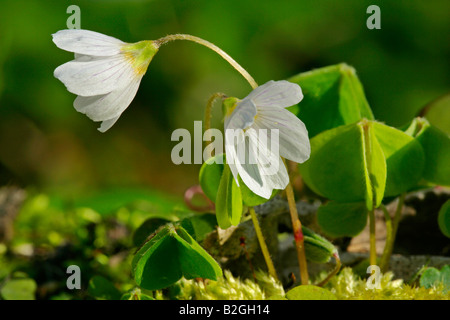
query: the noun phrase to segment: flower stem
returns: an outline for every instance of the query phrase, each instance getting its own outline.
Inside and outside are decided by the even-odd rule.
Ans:
[[[259,224],[258,219],[255,212],[253,207],[249,207],[249,211],[251,215],[252,221],[253,222],[257,238],[267,266],[269,274],[275,279],[278,280],[278,279],[274,265],[272,260],[266,243]]]
[[[393,236],[392,227],[392,220],[388,211],[384,205],[382,203],[381,208],[384,214],[386,226],[386,241],[382,257],[380,263],[380,268],[383,273],[387,271],[388,270],[385,270],[388,264],[387,259],[388,259],[388,255],[387,254],[389,245],[392,241],[392,234]]]
[[[324,280],[317,284],[315,285],[321,287],[322,287],[327,283],[328,283],[330,279],[338,273],[341,267],[341,261],[338,252],[335,252],[333,255],[336,261],[336,266],[332,271]]]
[[[392,220],[389,214],[384,206],[382,207],[385,216],[387,229],[387,237],[385,246],[381,260],[380,264],[380,268],[382,272],[386,272],[389,265],[390,257],[391,257],[394,245],[400,219],[405,197],[405,192],[399,198],[396,210],[393,221]]]
[[[258,86],[256,82],[251,75],[232,58],[228,54],[218,47],[210,42],[200,38],[191,35],[185,34],[172,34],[174,35],[169,35],[159,39],[154,42],[158,47],[169,42],[177,40],[185,40],[194,42],[204,46],[214,51],[231,64],[248,82],[254,90]]]
[[[376,243],[375,226],[375,210],[373,209],[369,211],[369,221],[370,241],[370,265],[376,265],[377,263]]]
[[[288,201],[295,242],[301,280],[302,285],[307,285],[309,282],[309,278],[307,266],[306,255],[304,245],[304,236],[302,230],[302,226],[300,221],[298,217],[298,213],[295,200],[293,189],[290,180],[285,190],[286,192],[286,196]],[[284,158],[283,160],[284,164],[286,165]]]
[[[208,130],[211,129],[211,125],[212,111],[213,105],[216,100],[216,99],[223,98],[221,99],[226,98],[226,95],[222,93],[214,93],[209,99],[206,106],[205,110],[204,127],[204,133],[209,133]],[[209,147],[208,146],[211,142],[211,137],[212,136],[208,135],[203,138],[206,140],[205,145],[205,147]]]

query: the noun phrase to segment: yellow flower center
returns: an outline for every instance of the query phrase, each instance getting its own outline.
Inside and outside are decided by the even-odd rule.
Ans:
[[[238,103],[240,100],[234,97],[229,97],[223,100],[223,111],[226,117],[230,116],[236,107]]]
[[[126,44],[122,46],[121,50],[127,60],[129,61],[137,75],[142,76],[146,71],[151,61],[156,53],[158,52],[159,46],[152,41],[146,40],[131,44]]]

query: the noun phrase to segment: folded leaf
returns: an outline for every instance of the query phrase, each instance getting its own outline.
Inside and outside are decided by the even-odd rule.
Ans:
[[[215,202],[218,190],[224,167],[225,159],[225,154],[221,154],[210,158],[204,162],[200,170],[199,175],[199,179],[200,185],[202,189],[205,194],[211,201]]]
[[[324,131],[344,125],[354,123],[365,118],[373,121],[374,117],[364,94],[363,88],[353,68],[345,64],[338,64],[302,73],[287,80],[299,84],[303,90],[304,97],[299,106],[298,116],[305,124],[308,129],[308,133],[311,138]]]
[[[222,270],[215,260],[190,236],[188,232],[178,225],[168,224],[150,240],[141,247],[134,257],[132,263],[133,276],[137,284],[142,288],[149,290],[156,290],[168,287],[176,282],[183,276],[188,279],[197,278],[203,278],[215,280],[222,275]]]
[[[448,135],[450,135],[450,93],[449,93],[442,96],[426,106],[420,113],[420,115],[428,120],[430,124],[442,131]]]
[[[383,198],[386,179],[386,164],[382,150],[374,135],[372,128],[373,121],[362,120],[361,122],[328,130],[318,135],[311,140],[311,158],[306,162],[299,165],[299,170],[306,184],[315,192],[330,199],[345,203],[365,201],[367,208],[371,210],[379,205]]]
[[[379,143],[386,159],[387,173],[386,187],[384,197],[396,196],[413,188],[419,181],[422,177],[425,164],[425,157],[423,149],[420,143],[400,130],[385,125],[374,121],[373,126],[375,136]]]
[[[186,279],[203,278],[215,280],[222,275],[222,271],[218,264],[186,231],[179,227],[174,235],[174,237],[178,242],[179,262],[183,275]]]
[[[174,231],[170,231],[169,227],[166,227],[148,242],[141,247],[134,257],[132,263],[133,275],[136,282],[140,287],[149,290],[155,290],[165,288],[179,280],[182,276],[182,272],[179,263],[177,240],[173,236],[169,235]]]
[[[450,136],[440,130],[432,125],[425,118],[415,118],[405,132],[407,134],[415,138],[421,145],[424,151],[425,160],[423,172],[423,178],[431,183],[444,186],[450,186]]]
[[[242,215],[243,206],[242,205],[242,197],[240,189],[238,187],[229,167],[225,165],[220,182],[219,187],[216,198],[216,214],[218,223],[220,228],[225,229],[232,225],[236,225],[240,222]]]
[[[304,242],[306,258],[310,261],[318,263],[325,263],[329,261],[333,255],[337,250],[331,242],[311,230],[307,228],[302,226],[302,230],[304,237]]]

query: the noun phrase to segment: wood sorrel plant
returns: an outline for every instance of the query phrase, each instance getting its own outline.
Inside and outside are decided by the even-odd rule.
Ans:
[[[280,141],[275,141],[282,157],[301,163],[309,159],[310,147],[307,130],[301,120],[285,109],[300,102],[303,96],[299,85],[286,81],[271,81],[259,87],[249,73],[220,48],[205,40],[189,35],[180,34],[170,35],[154,41],[146,41],[130,44],[108,36],[87,30],[62,30],[53,35],[53,40],[59,48],[75,53],[75,59],[57,68],[54,75],[64,83],[70,92],[78,95],[74,103],[75,109],[95,121],[101,121],[100,132],[110,129],[134,98],[141,80],[154,56],[163,44],[177,40],[186,40],[200,44],[216,52],[242,74],[254,90],[243,100],[229,98],[225,115],[225,132],[232,130],[237,133],[237,141],[227,135],[226,142],[226,153],[229,163],[222,168],[218,185],[212,187],[218,190],[211,199],[216,203],[217,222],[221,228],[239,224],[242,217],[244,203],[248,207],[269,272],[273,278],[278,279],[253,206],[268,201],[275,190],[286,190],[290,208],[302,283],[308,283],[305,247],[305,240],[296,209],[294,196],[285,164],[280,155],[265,147],[260,140],[269,138],[276,132],[281,134]],[[138,250],[133,260],[133,272],[137,284],[143,288],[153,290],[166,287],[177,281],[183,276],[188,279],[197,278],[217,279],[222,273],[218,265],[194,239],[197,233],[191,221],[162,225]],[[251,143],[244,151],[245,155],[249,154],[256,159],[256,163],[248,163],[240,159],[238,151],[247,138]],[[275,164],[276,171],[269,172],[265,164]],[[310,236],[315,245],[326,240]],[[207,107],[205,119],[209,120],[211,107]],[[255,130],[266,132],[263,136],[255,135]]]
[[[407,192],[435,185],[450,186],[450,137],[432,125],[426,119],[416,118],[404,130],[388,126],[375,120],[364,94],[361,84],[352,68],[344,64],[313,70],[288,79],[302,86],[305,97],[304,102],[299,105],[299,114],[308,128],[311,138],[311,157],[309,161],[299,165],[299,171],[307,185],[315,192],[330,200],[318,209],[318,223],[325,233],[332,237],[355,236],[365,227],[369,215],[370,233],[370,264],[376,265],[375,231],[374,210],[379,207],[384,210],[388,234],[386,244],[380,263],[383,271],[387,269],[402,209],[404,197]],[[399,197],[397,210],[392,221],[383,204]],[[439,224],[444,234],[450,222],[440,217]]]
[[[355,71],[349,66],[342,64],[306,72],[285,81],[271,81],[259,87],[246,70],[218,47],[205,40],[189,35],[170,35],[157,40],[129,44],[108,36],[85,30],[62,30],[53,35],[53,40],[58,47],[75,53],[75,59],[57,68],[55,74],[77,98],[74,103],[76,110],[85,114],[94,121],[101,121],[100,131],[105,132],[115,123],[134,98],[141,80],[154,56],[164,44],[177,40],[193,41],[214,51],[230,63],[249,83],[254,90],[241,100],[219,93],[212,96],[205,111],[205,133],[210,127],[211,109],[215,99],[222,99],[226,129],[238,130],[235,137],[226,136],[226,153],[212,156],[203,165],[199,174],[200,185],[206,196],[215,203],[217,223],[223,229],[239,224],[248,209],[270,275],[277,280],[277,274],[264,238],[254,207],[267,201],[280,190],[284,190],[289,204],[302,284],[308,284],[307,260],[326,263],[333,255],[337,261],[337,267],[324,282],[336,273],[340,266],[336,249],[330,242],[301,226],[284,158],[300,163],[298,167],[304,181],[314,192],[328,199],[318,210],[318,223],[325,233],[333,237],[354,236],[364,228],[369,217],[371,239],[370,262],[376,264],[374,209],[384,209],[388,234],[386,246],[380,263],[383,270],[387,268],[401,214],[404,196],[407,192],[430,185],[450,185],[450,138],[423,118],[415,118],[404,130],[388,126],[375,120]],[[167,287],[181,279],[205,278],[215,280],[223,275],[219,265],[199,244],[207,233],[213,230],[216,224],[204,216],[194,216],[180,221],[146,221],[139,230],[146,240],[134,241],[138,249],[132,262],[134,279],[142,289],[155,290]],[[265,139],[270,140],[272,133],[279,133],[279,155],[267,150],[252,129],[268,130]],[[239,159],[238,148],[247,138],[250,142],[244,155],[251,155],[258,161],[248,164]],[[439,217],[439,226],[447,236],[450,229],[447,204]],[[393,220],[385,209],[384,204],[398,197],[399,203]],[[268,174],[264,165],[278,163],[277,170]],[[285,108],[298,104],[296,112],[302,121]]]

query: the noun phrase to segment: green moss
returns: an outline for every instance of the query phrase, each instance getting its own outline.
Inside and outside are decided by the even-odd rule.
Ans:
[[[177,285],[178,292],[175,296],[176,299],[185,300],[263,300],[267,299],[271,296],[277,295],[284,296],[284,291],[281,285],[268,275],[261,272],[256,272],[256,278],[258,283],[248,279],[242,280],[233,276],[230,271],[226,270],[223,277],[215,281],[209,281],[205,282],[192,280],[181,280]]]
[[[422,287],[417,287],[406,284],[401,279],[397,280],[393,280],[393,273],[389,272],[384,274],[381,279],[381,289],[368,289],[366,285],[366,280],[360,278],[353,273],[351,268],[344,268],[340,273],[340,274],[331,279],[330,283],[326,287],[339,298],[337,299],[348,300],[432,300],[450,300],[450,293],[444,293],[443,285],[439,285],[435,287],[427,289]]]
[[[182,300],[251,300],[280,299],[285,298],[285,292],[279,283],[265,273],[259,272],[256,275],[257,282],[248,279],[242,280],[233,276],[230,271],[225,271],[224,276],[217,281],[210,281],[206,282],[191,280],[182,280],[173,288],[174,298]],[[368,289],[366,285],[366,280],[354,274],[351,268],[345,268],[324,287],[329,290],[340,300],[450,300],[450,293],[444,293],[443,285],[439,285],[429,289],[421,287],[412,286],[404,283],[401,279],[397,280],[393,280],[393,273],[389,272],[381,276],[381,289]]]

